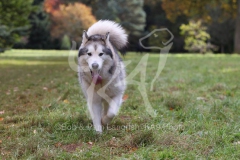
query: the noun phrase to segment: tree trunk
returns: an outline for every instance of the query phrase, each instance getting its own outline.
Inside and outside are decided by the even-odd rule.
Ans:
[[[239,53],[240,55],[240,0],[237,0],[237,9],[236,24],[235,32],[234,47],[234,51],[235,53]]]
[[[221,53],[224,53],[224,45],[222,43],[221,48]]]

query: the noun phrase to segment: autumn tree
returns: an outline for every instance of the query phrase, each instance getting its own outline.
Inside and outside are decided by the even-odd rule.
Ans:
[[[163,0],[162,6],[166,13],[168,18],[172,21],[176,21],[175,20],[178,16],[183,15],[187,16],[192,19],[200,19],[204,20],[204,22],[209,24],[213,23],[217,21],[220,23],[224,21],[226,21],[230,19],[236,19],[235,36],[234,44],[235,48],[235,52],[240,53],[240,10],[238,13],[236,9],[240,7],[239,0],[224,0],[226,1],[218,0],[214,0],[210,1],[206,0],[197,0],[193,1],[185,0]],[[219,10],[217,18],[216,16],[212,16],[212,11],[214,11],[215,10]]]
[[[81,3],[91,7],[93,15],[98,19],[105,19],[112,20],[120,24],[125,28],[129,35],[129,44],[132,44],[137,43],[138,39],[143,36],[145,28],[146,22],[146,14],[143,9],[143,4],[144,0],[116,0],[118,1],[112,0],[81,0]],[[61,0],[62,3],[67,5],[68,4],[73,4],[79,1],[77,0]],[[56,4],[57,3],[55,2],[60,0],[55,0],[50,3]],[[50,8],[53,9],[54,11],[54,8]]]
[[[185,0],[162,0],[162,6],[167,15],[167,18],[174,22],[176,18],[181,15],[185,15],[191,18],[195,19],[199,19],[199,18],[203,19],[207,22],[211,22],[213,17],[210,16],[210,12],[212,12],[212,10],[220,8],[221,10],[221,17],[218,17],[218,21],[219,20],[230,18],[235,18],[236,16],[237,5],[236,0],[224,0],[226,1],[218,0],[211,0],[213,1],[205,0],[197,0],[193,1]]]
[[[62,39],[65,35],[65,40],[67,35],[71,40],[77,41],[75,42],[80,42],[81,40],[82,31],[85,30],[91,26],[96,20],[94,16],[93,16],[91,12],[91,8],[90,8],[83,4],[79,3],[61,4],[61,2],[57,0],[52,1],[50,0],[46,0],[45,3],[45,10],[50,14],[51,22],[52,22],[51,27],[51,34],[53,38],[58,38]]]

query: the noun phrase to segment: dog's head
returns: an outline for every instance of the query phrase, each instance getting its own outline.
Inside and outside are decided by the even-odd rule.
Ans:
[[[85,31],[84,32],[83,37],[82,44],[79,50],[78,56],[82,62],[87,63],[88,66],[91,72],[93,79],[96,80],[96,83],[101,80],[101,76],[99,74],[102,68],[104,63],[113,59],[113,54],[110,48],[108,47],[110,42],[109,41],[109,32],[104,35],[98,35],[100,34],[93,35],[89,37]]]

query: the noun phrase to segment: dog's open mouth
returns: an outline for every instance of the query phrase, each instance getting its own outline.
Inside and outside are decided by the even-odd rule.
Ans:
[[[97,85],[101,83],[102,83],[102,78],[99,73],[101,71],[99,70],[95,71],[89,70],[91,71],[92,79],[93,83]]]

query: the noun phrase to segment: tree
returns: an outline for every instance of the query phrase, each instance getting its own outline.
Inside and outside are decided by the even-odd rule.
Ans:
[[[29,20],[31,24],[30,33],[28,38],[28,42],[26,46],[27,48],[36,49],[51,49],[56,47],[54,46],[53,45],[53,44],[50,33],[50,19],[47,13],[44,11],[43,6],[43,0],[34,0],[33,5],[37,7],[36,11],[31,13],[30,17],[29,15]]]
[[[204,26],[203,26],[201,21],[193,22],[195,21],[190,21],[188,25],[183,24],[180,26],[181,32],[181,34],[185,36],[185,49],[191,52],[196,52],[205,53],[211,49],[214,47],[207,41],[210,39],[210,35],[206,32],[207,28]]]
[[[218,17],[219,20],[231,18],[235,18],[236,16],[237,5],[236,0],[223,0],[225,1],[219,0],[211,0],[213,1],[205,0],[197,0],[193,1],[185,0],[163,0],[162,6],[168,16],[166,17],[172,21],[176,21],[175,20],[178,16],[183,15],[190,17],[192,19],[203,19],[207,22],[211,22],[213,17],[209,16],[209,15],[212,10],[217,8],[217,9],[221,8],[221,17]]]
[[[234,38],[234,32],[235,24],[234,20],[230,19],[219,22],[220,21],[216,21],[208,25],[208,31],[211,37],[211,43],[216,45],[220,47],[219,48],[218,52],[225,53],[232,53],[234,50],[233,45],[234,41],[233,36]]]
[[[240,0],[237,0],[237,9],[236,24],[235,30],[234,45],[234,52],[239,53],[240,53]]]
[[[105,19],[112,20],[120,24],[125,28],[129,35],[129,44],[132,44],[137,43],[139,38],[143,36],[145,27],[146,19],[146,15],[143,9],[143,4],[144,0],[116,0],[118,1],[112,0],[81,0],[81,3],[83,3],[88,6],[91,6],[93,15],[98,19]],[[66,5],[77,3],[79,1],[77,0],[62,0],[60,1]],[[56,5],[58,0],[53,0],[56,2],[51,1]],[[50,9],[53,10],[57,7]]]
[[[225,1],[218,0],[214,0],[210,1],[206,0],[197,0],[193,1],[185,0],[163,0],[162,6],[166,13],[168,18],[172,21],[174,21],[179,15],[183,15],[187,16],[192,19],[201,19],[205,22],[210,24],[215,22],[217,21],[220,23],[224,21],[226,21],[230,19],[236,19],[235,38],[234,45],[235,43],[235,52],[236,52],[240,53],[240,38],[236,38],[236,37],[240,37],[240,30],[238,26],[237,27],[238,23],[240,27],[240,12],[237,12],[237,8],[239,8],[240,4],[239,0],[223,0]],[[219,10],[219,14],[217,18],[212,16],[211,12],[214,10]]]
[[[62,39],[64,35],[68,36],[71,40],[73,40],[80,43],[81,39],[82,31],[88,29],[94,22],[95,24],[96,20],[94,16],[93,16],[91,12],[91,8],[90,8],[83,4],[79,3],[74,3],[66,5],[64,4],[58,4],[60,5],[53,4],[56,6],[52,6],[48,4],[48,1],[45,1],[45,10],[50,14],[51,22],[52,22],[51,29],[51,34],[53,38],[58,38]],[[49,4],[53,1],[49,0]]]
[[[71,48],[71,43],[69,37],[66,35],[64,35],[61,41],[61,44],[60,49],[62,49],[67,50]]]
[[[105,0],[101,1],[97,1],[98,7],[94,12],[94,15],[96,15],[97,19],[107,19],[115,21],[119,23],[125,28],[129,35],[129,42],[133,44],[136,44],[142,35],[143,37],[146,20],[146,15],[143,9],[143,0],[131,0],[133,1],[125,0],[119,0],[117,1],[113,0],[107,1],[109,0]]]
[[[115,15],[115,20],[121,23],[122,26],[128,31],[130,35],[137,37],[142,36],[143,34],[144,29],[145,25],[146,15],[143,9],[143,0],[130,0],[132,1],[127,0],[123,0],[115,1],[112,0],[108,2],[108,4],[109,8],[113,8],[113,15]]]
[[[0,48],[5,49],[11,48],[15,42],[19,41],[21,36],[22,35],[26,35],[29,28],[29,23],[28,18],[31,12],[34,8],[32,6],[32,0],[4,0],[0,2]]]
[[[184,50],[184,38],[180,35],[179,28],[182,25],[180,24],[186,23],[188,22],[188,18],[184,15],[181,15],[176,18],[174,22],[170,21],[166,16],[166,14],[162,7],[162,0],[144,0],[144,9],[146,13],[147,17],[146,18],[146,25],[145,30],[146,32],[150,32],[154,29],[164,28],[168,28],[174,36],[173,43],[171,50],[172,54],[174,52],[180,53],[178,52],[186,52],[186,50]],[[152,36],[147,39],[146,42],[147,43],[150,45],[153,43],[155,43],[155,45],[162,46],[161,41],[157,41],[157,38],[153,38]],[[164,35],[163,39],[168,39],[170,35],[168,34],[170,33],[164,34],[166,33],[161,32],[161,35],[158,36],[162,36]]]

